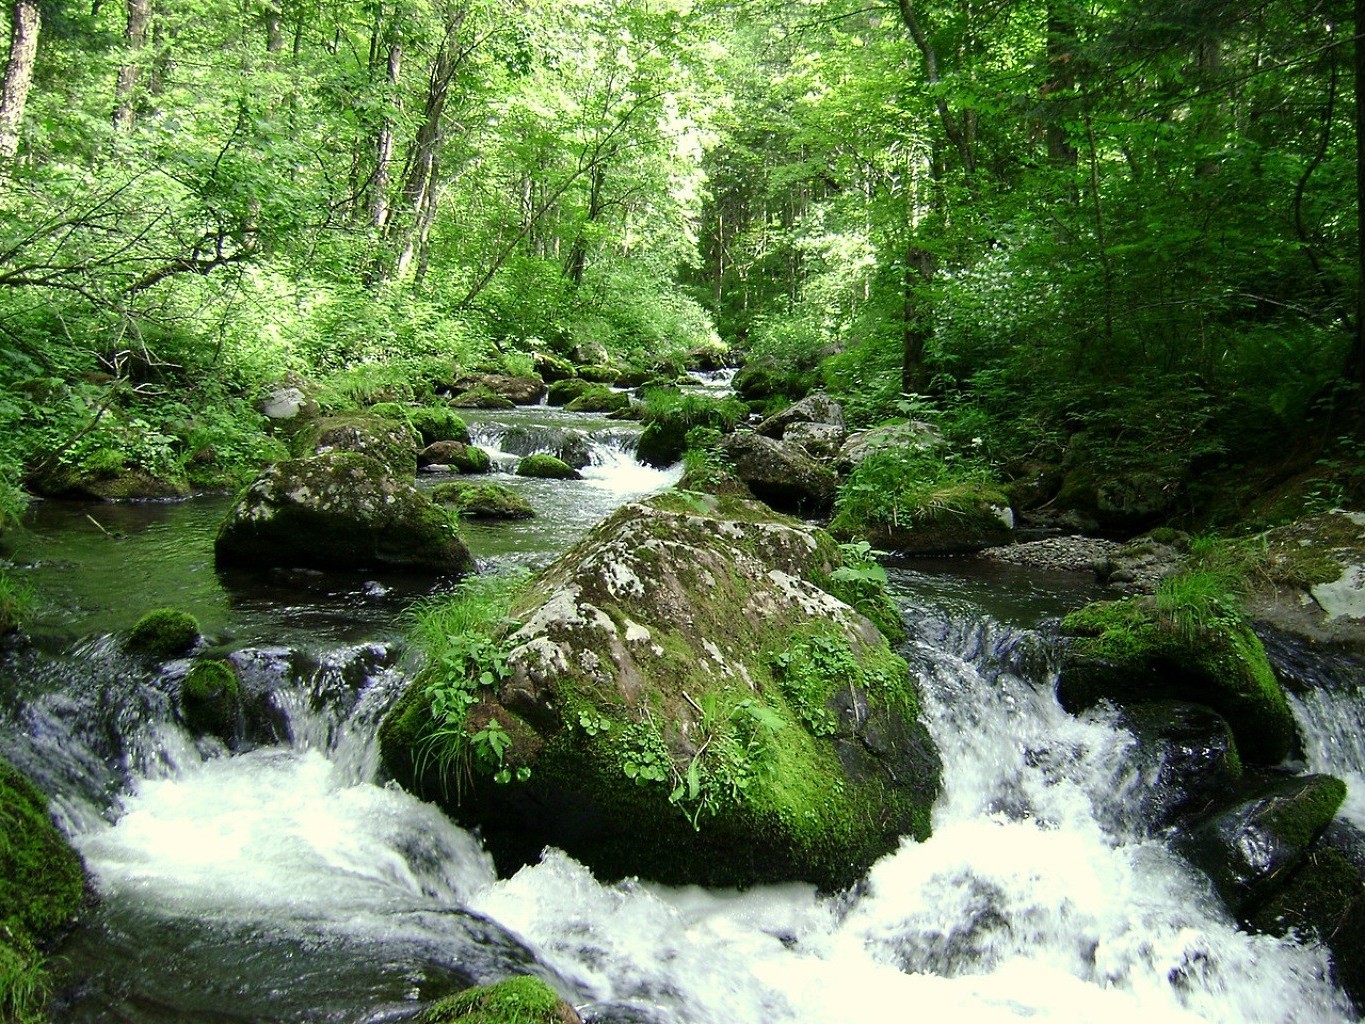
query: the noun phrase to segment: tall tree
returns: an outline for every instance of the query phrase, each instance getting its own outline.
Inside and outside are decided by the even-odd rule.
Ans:
[[[10,42],[3,79],[0,83],[0,159],[9,160],[16,156],[25,109],[33,78],[42,19],[37,0],[12,0],[10,7]]]
[[[147,42],[151,18],[151,0],[126,0],[126,24],[124,36],[124,62],[119,67],[116,78],[113,124],[116,130],[126,132],[132,129],[136,116],[136,107],[141,58]]]

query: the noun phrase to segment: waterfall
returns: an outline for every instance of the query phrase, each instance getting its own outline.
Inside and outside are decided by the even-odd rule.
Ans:
[[[1049,640],[1030,630],[939,608],[910,606],[906,616],[915,633],[904,652],[922,682],[927,720],[944,757],[946,782],[928,842],[905,842],[851,892],[827,896],[800,885],[761,887],[741,893],[599,881],[559,851],[499,881],[476,839],[412,796],[374,781],[373,721],[404,679],[391,660],[372,648],[348,648],[301,660],[275,652],[254,656],[259,676],[284,679],[273,692],[288,738],[235,756],[188,740],[169,717],[142,729],[140,743],[163,742],[164,757],[142,755],[106,814],[84,816],[75,837],[105,899],[70,953],[73,972],[115,977],[111,957],[153,947],[161,954],[121,983],[129,1005],[171,1006],[184,1024],[221,1019],[188,993],[229,992],[247,1020],[361,1020],[465,984],[531,970],[550,980],[592,1020],[698,1024],[865,1021],[903,1013],[916,1019],[991,1022],[1035,1018],[1068,1021],[1338,1022],[1351,1019],[1344,999],[1326,981],[1327,958],[1321,949],[1239,931],[1202,877],[1148,833],[1133,812],[1148,781],[1132,756],[1133,740],[1109,715],[1067,716],[1053,698]],[[60,1019],[101,1021],[115,990],[88,982]],[[166,1019],[131,1008],[121,1020]]]

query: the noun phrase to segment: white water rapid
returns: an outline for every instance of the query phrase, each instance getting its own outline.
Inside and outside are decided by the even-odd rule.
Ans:
[[[76,838],[105,898],[105,943],[133,933],[175,936],[117,1006],[178,1005],[161,1015],[74,1013],[78,1020],[392,1021],[443,987],[531,970],[547,978],[591,1020],[666,1024],[865,1024],[869,1021],[982,1022],[1309,1024],[1351,1020],[1347,1004],[1325,979],[1328,959],[1320,949],[1238,931],[1202,877],[1133,821],[1129,809],[1146,780],[1130,765],[1131,738],[1104,715],[1072,718],[1057,706],[1047,672],[1019,667],[1046,661],[1046,644],[1033,634],[976,618],[954,621],[923,607],[909,617],[928,624],[906,652],[924,687],[928,717],[945,765],[945,789],[935,811],[933,837],[883,858],[856,892],[825,897],[804,886],[765,887],[742,893],[598,883],[582,866],[555,850],[509,879],[497,880],[476,839],[409,794],[373,783],[373,715],[394,693],[395,673],[378,671],[341,714],[306,698],[284,701],[294,743],[235,756],[194,750],[134,785],[111,822],[91,826]],[[236,943],[255,952],[203,962],[196,951]],[[205,995],[194,971],[210,972],[216,990]],[[201,993],[194,1007],[176,987]]]

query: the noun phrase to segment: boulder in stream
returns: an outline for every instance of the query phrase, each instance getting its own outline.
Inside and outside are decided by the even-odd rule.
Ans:
[[[491,468],[491,458],[485,450],[476,446],[452,440],[435,442],[429,445],[418,454],[418,465],[425,470],[438,467],[457,471],[461,473],[476,474],[488,473]]]
[[[837,483],[834,473],[812,459],[800,448],[748,431],[742,431],[721,438],[717,445],[718,452],[731,463],[735,474],[749,489],[754,496],[778,511],[809,516],[823,515],[833,506]]]
[[[808,396],[762,421],[755,429],[758,434],[778,440],[785,439],[788,429],[797,424],[817,424],[833,427],[842,432],[846,426],[842,406],[827,395],[817,393]]]
[[[518,476],[546,479],[581,479],[581,474],[566,462],[551,455],[538,453],[525,456],[519,460],[515,471]]]
[[[673,491],[620,509],[532,581],[511,604],[510,622],[479,638],[452,638],[467,662],[457,675],[437,664],[417,678],[386,717],[380,732],[383,763],[401,782],[445,803],[460,821],[478,826],[502,870],[535,860],[546,845],[560,847],[605,879],[633,875],[674,884],[743,885],[800,878],[832,889],[850,884],[904,836],[927,837],[930,808],[939,790],[940,758],[919,716],[919,693],[906,665],[868,618],[823,589],[840,566],[840,551],[827,534],[751,501]]]
[[[437,485],[431,492],[432,500],[455,508],[463,517],[481,519],[527,519],[535,517],[536,511],[529,502],[512,488],[496,483],[470,483],[453,481]]]
[[[1298,745],[1297,729],[1288,701],[1268,661],[1263,645],[1247,623],[1234,615],[1211,616],[1198,626],[1183,625],[1162,614],[1153,598],[1133,597],[1118,601],[1096,602],[1064,618],[1062,631],[1073,638],[1065,654],[1058,682],[1058,698],[1067,710],[1075,712],[1106,699],[1121,706],[1158,700],[1189,701],[1210,707],[1229,723],[1242,761],[1255,765],[1279,765]]]
[[[252,567],[303,567],[325,569],[375,568],[408,571],[463,573],[473,568],[473,561],[459,535],[458,518],[430,500],[411,484],[393,478],[379,461],[359,453],[338,451],[274,464],[241,494],[221,525],[214,544],[218,564]]]
[[[368,413],[346,413],[323,418],[304,426],[294,438],[292,449],[298,456],[319,455],[334,452],[358,453],[378,461],[391,473],[406,477],[414,477],[417,468],[418,434],[406,421]]]
[[[519,375],[492,373],[478,373],[459,376],[447,389],[455,393],[486,393],[495,395],[515,405],[524,406],[538,404],[546,394],[546,381],[538,374]]]
[[[476,986],[429,1006],[417,1019],[417,1024],[582,1024],[577,1011],[543,981],[533,976],[519,976],[492,984]]]

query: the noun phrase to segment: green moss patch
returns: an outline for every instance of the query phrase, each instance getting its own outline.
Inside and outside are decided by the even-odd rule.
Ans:
[[[521,476],[548,479],[581,479],[581,474],[562,460],[548,454],[535,454],[526,456],[519,461],[516,470],[516,475]]]
[[[1122,704],[1165,699],[1185,700],[1210,706],[1229,723],[1242,758],[1249,764],[1277,764],[1292,753],[1298,738],[1291,710],[1258,638],[1240,615],[1228,610],[1204,617],[1197,625],[1183,623],[1173,611],[1162,612],[1153,598],[1132,598],[1120,601],[1094,603],[1064,618],[1061,630],[1072,638],[1059,681],[1059,698],[1073,711],[1106,699]]]
[[[127,641],[130,650],[163,659],[185,654],[193,647],[200,635],[200,628],[196,619],[187,613],[175,609],[163,608],[146,613],[134,626]]]
[[[180,688],[181,709],[187,725],[193,733],[214,735],[227,740],[235,734],[241,711],[241,690],[236,674],[228,663],[215,660],[198,660],[190,669]]]
[[[567,403],[566,410],[572,412],[614,412],[629,408],[631,398],[624,392],[616,391],[605,385],[593,384]]]
[[[524,976],[473,988],[433,1004],[419,1018],[419,1024],[575,1024],[579,1019],[578,1014],[539,978]]]

